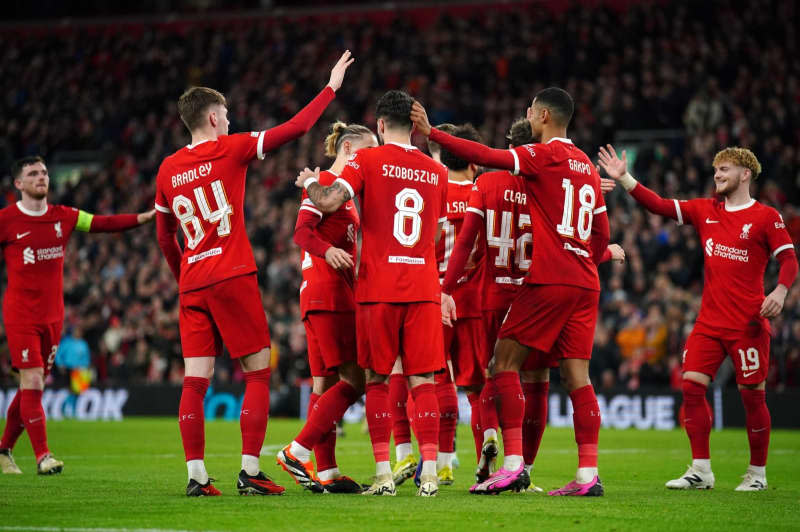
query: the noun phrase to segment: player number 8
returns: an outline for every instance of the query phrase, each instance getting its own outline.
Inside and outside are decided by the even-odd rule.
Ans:
[[[422,220],[420,216],[424,206],[424,200],[417,190],[410,188],[405,188],[396,195],[395,204],[397,211],[394,216],[394,220],[393,235],[400,244],[406,247],[413,247],[420,238],[421,232]],[[407,224],[406,220],[410,220],[410,230],[406,230]]]

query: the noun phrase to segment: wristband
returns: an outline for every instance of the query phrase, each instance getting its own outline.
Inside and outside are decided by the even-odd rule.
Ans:
[[[309,186],[313,183],[318,183],[318,179],[315,177],[310,177],[303,183],[303,187],[307,190]]]
[[[631,191],[638,183],[637,181],[630,173],[626,172],[619,180],[620,183],[626,191]]]

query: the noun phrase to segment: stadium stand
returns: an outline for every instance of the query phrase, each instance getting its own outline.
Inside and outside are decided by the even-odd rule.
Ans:
[[[328,66],[346,46],[355,53],[354,73],[313,132],[250,168],[246,214],[273,340],[276,383],[293,384],[308,374],[298,300],[300,256],[291,238],[300,195],[292,181],[304,165],[324,165],[323,142],[327,124],[335,118],[373,126],[374,99],[388,88],[402,88],[427,104],[432,122],[473,122],[494,146],[503,146],[505,132],[536,91],[554,83],[568,89],[578,105],[569,136],[590,155],[606,141],[628,146],[635,158],[634,173],[663,196],[685,198],[710,195],[712,157],[721,146],[738,145],[752,148],[765,167],[754,197],[781,210],[796,246],[800,241],[800,62],[787,43],[794,42],[799,7],[791,1],[727,1],[661,5],[656,11],[647,2],[622,11],[596,4],[560,10],[536,2],[484,14],[479,6],[324,14],[227,18],[213,23],[194,18],[154,21],[0,27],[0,166],[5,169],[0,207],[17,200],[8,171],[11,160],[31,153],[45,156],[51,172],[51,202],[77,206],[98,213],[143,211],[153,205],[155,172],[163,157],[189,141],[175,109],[176,99],[189,84],[205,84],[221,90],[228,97],[232,131],[260,130],[288,118],[324,84]],[[627,250],[627,264],[602,266],[603,296],[591,372],[598,388],[668,386],[677,382],[683,344],[699,308],[702,280],[702,250],[693,230],[645,213],[618,189],[608,196],[612,238]],[[66,323],[70,334],[87,342],[98,382],[182,382],[175,283],[159,251],[153,228],[129,233],[74,237],[65,262]],[[800,286],[794,285],[782,314],[773,321],[773,349],[768,380],[770,388],[800,387]],[[214,378],[220,382],[241,381],[241,371],[223,356]],[[4,337],[0,328],[0,383],[13,383]],[[766,287],[775,286],[774,264],[767,276]],[[67,379],[65,369],[52,378]]]

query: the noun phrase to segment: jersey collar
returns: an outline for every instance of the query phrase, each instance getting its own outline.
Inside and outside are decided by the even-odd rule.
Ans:
[[[409,144],[405,144],[392,141],[391,141],[384,143],[387,144],[392,144],[400,147],[406,149],[412,149],[416,150],[417,148],[418,147]]]
[[[42,216],[46,213],[49,207],[46,203],[44,209],[37,211],[32,210],[28,209],[23,206],[21,201],[18,201],[16,204],[19,210],[23,213],[29,216],[33,216],[37,217]]]
[[[752,199],[748,202],[742,205],[731,207],[728,206],[726,202],[725,207],[725,211],[730,212],[735,212],[739,211],[744,210],[752,206],[757,202],[754,198],[750,198]]]
[[[186,148],[191,150],[192,149],[206,142],[209,142],[209,139],[205,139],[200,141],[195,144],[188,144],[187,143]]]
[[[568,144],[573,144],[573,143],[570,138],[554,137],[549,140],[548,140],[546,144],[548,144],[554,141],[557,141]]]

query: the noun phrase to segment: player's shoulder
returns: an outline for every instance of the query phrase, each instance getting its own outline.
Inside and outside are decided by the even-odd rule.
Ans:
[[[771,206],[761,202],[755,201],[754,205],[755,209],[759,216],[766,220],[779,220],[782,225],[784,223],[783,218],[779,211],[775,208]]]
[[[328,186],[332,184],[340,175],[329,170],[322,170],[319,174],[319,184],[323,186]],[[304,194],[305,196],[305,189]]]
[[[57,218],[76,216],[78,215],[79,211],[80,210],[75,207],[58,204],[51,204],[49,207],[48,213]]]
[[[494,170],[492,171],[484,172],[476,179],[475,184],[478,190],[484,191],[488,191],[500,188],[505,188],[512,185],[516,185],[523,186],[522,179],[505,170]]]

